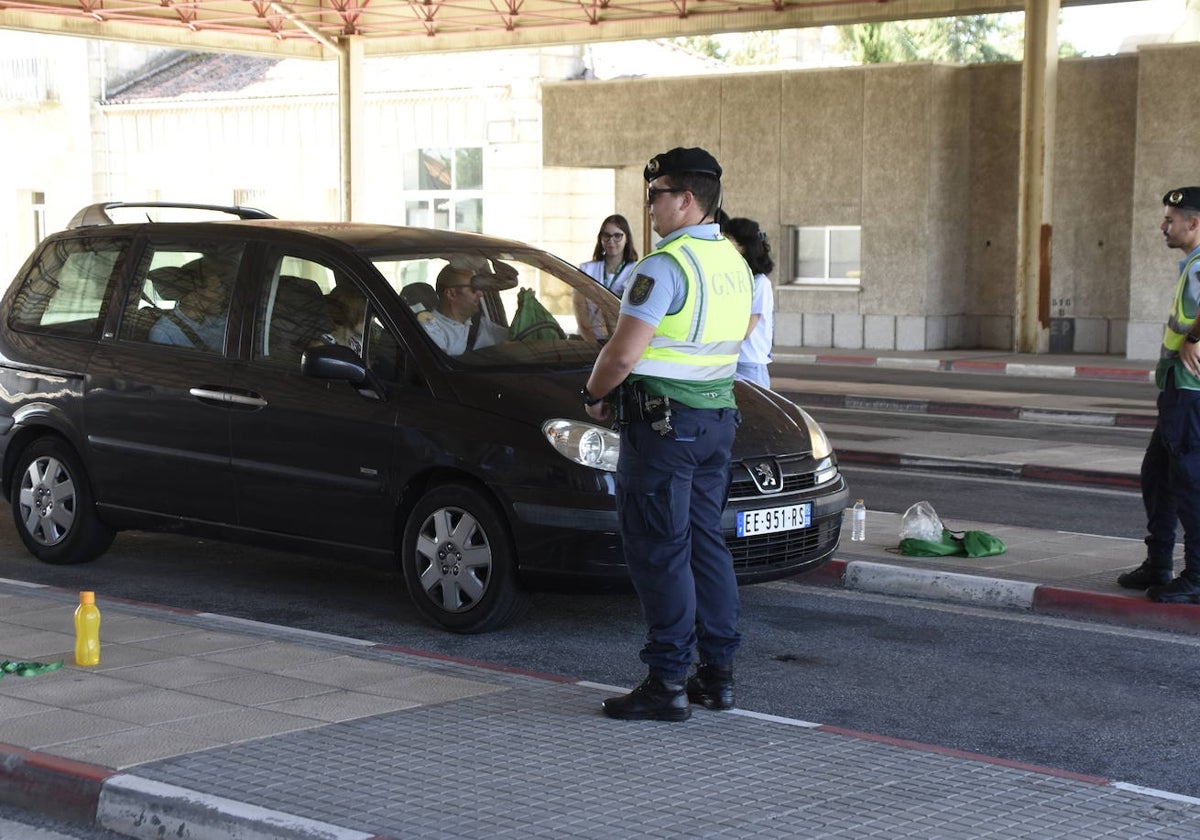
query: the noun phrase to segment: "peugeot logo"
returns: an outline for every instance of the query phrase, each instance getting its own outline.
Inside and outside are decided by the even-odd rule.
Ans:
[[[763,460],[748,467],[753,480],[760,492],[766,494],[779,492],[782,488],[781,474],[777,463],[772,460]]]

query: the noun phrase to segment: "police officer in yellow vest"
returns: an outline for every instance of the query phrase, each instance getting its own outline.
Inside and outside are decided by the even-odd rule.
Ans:
[[[1155,375],[1159,389],[1157,422],[1142,463],[1141,474],[1142,495],[1147,515],[1147,557],[1140,567],[1117,577],[1121,587],[1147,590],[1147,597],[1156,602],[1200,604],[1200,324],[1197,320],[1197,308],[1200,297],[1200,187],[1192,186],[1169,191],[1163,198],[1164,217],[1160,227],[1168,247],[1180,249],[1186,256],[1181,262],[1173,304],[1164,333],[1163,344]],[[1185,569],[1173,579],[1173,556],[1177,522],[1183,527]]]
[[[738,595],[731,556],[722,536],[721,517],[729,486],[732,443],[740,420],[733,394],[734,371],[750,317],[753,277],[745,261],[713,220],[721,202],[721,168],[712,155],[700,148],[676,148],[652,158],[644,171],[650,220],[662,240],[636,267],[626,289],[614,333],[599,355],[582,394],[590,416],[599,421],[610,420],[610,411],[619,411],[621,446],[615,486],[626,562],[649,628],[641,656],[650,674],[632,693],[603,701],[603,713],[618,719],[686,720],[691,714],[689,701],[715,710],[733,707],[733,658],[740,644]],[[700,659],[695,674],[688,676],[696,653]]]

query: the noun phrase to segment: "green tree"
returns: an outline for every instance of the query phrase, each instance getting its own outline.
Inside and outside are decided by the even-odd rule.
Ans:
[[[847,58],[861,64],[920,60],[974,63],[1019,60],[1023,47],[1023,34],[1018,17],[1010,15],[977,15],[964,17],[889,22],[838,27],[839,47]]]
[[[780,51],[777,37],[778,33],[774,31],[757,31],[744,33],[737,37],[730,46],[726,61],[732,64],[748,66],[771,65],[778,63]]]
[[[694,53],[722,61],[726,60],[727,52],[718,39],[712,36],[682,36],[668,39],[668,42]]]
[[[669,43],[697,54],[731,64],[747,66],[771,65],[777,63],[780,51],[777,41],[777,33],[769,30],[727,35],[709,36],[688,36],[669,39]]]

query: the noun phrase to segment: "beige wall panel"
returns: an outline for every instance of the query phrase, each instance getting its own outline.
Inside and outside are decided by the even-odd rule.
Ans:
[[[625,216],[630,225],[634,243],[639,256],[644,256],[649,250],[649,244],[655,240],[654,235],[649,229],[645,205],[646,186],[643,176],[644,162],[615,169],[614,174],[616,205],[615,212]]]
[[[575,82],[548,84],[543,87],[543,164],[557,166],[624,166],[638,161],[643,165],[651,156],[676,146],[701,146],[721,159],[721,86],[718,78],[685,77],[677,79],[659,79]]]
[[[1133,188],[1134,152],[1137,97],[1137,58],[1131,55],[1104,59],[1063,61],[1059,66],[1054,180],[1051,278],[1052,317],[1123,318],[1128,314],[1131,212],[1129,201]],[[1154,218],[1141,222],[1154,224]]]
[[[969,114],[970,106],[968,77],[957,66],[937,65],[930,69],[928,90],[930,159],[928,173],[929,232],[927,238],[927,314],[960,315],[969,311],[968,281],[969,277],[969,169],[970,153]]]
[[[1129,318],[1133,321],[1165,322],[1177,276],[1177,262],[1183,255],[1178,251],[1166,251],[1158,225],[1162,217],[1162,195],[1173,187],[1200,184],[1200,166],[1197,155],[1197,140],[1200,136],[1200,111],[1190,105],[1191,82],[1200,72],[1200,50],[1194,44],[1142,48],[1138,54],[1137,142],[1132,189],[1130,239],[1131,255]]]
[[[930,158],[930,119],[929,90],[931,68],[929,64],[870,67],[865,72],[863,121],[862,244],[863,273],[860,306],[862,312],[899,314],[927,314],[926,273],[929,206],[928,193]]]
[[[973,65],[966,69],[970,91],[970,221],[969,274],[967,280],[968,314],[1012,317],[1017,256],[1018,171],[1021,73],[1018,64]]]
[[[781,96],[781,73],[729,75],[721,82],[721,120],[722,154],[718,157],[723,169],[724,208],[732,216],[745,216],[758,221],[772,242],[778,242],[780,234],[780,174],[783,169],[780,146]]]
[[[855,68],[835,71],[827,70],[785,74],[781,79],[780,138],[780,159],[786,163],[779,172],[780,222],[787,225],[857,225],[861,223],[862,193],[862,155],[864,70]]]

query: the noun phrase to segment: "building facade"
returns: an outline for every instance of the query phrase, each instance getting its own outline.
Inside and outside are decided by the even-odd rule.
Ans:
[[[906,351],[960,348],[1011,349],[1016,294],[1018,157],[1021,71],[1017,64],[969,65],[911,64],[825,69],[722,73],[676,61],[675,68],[695,75],[595,80],[586,56],[596,45],[368,60],[366,77],[367,179],[358,189],[366,220],[450,227],[531,241],[576,263],[589,259],[599,219],[615,211],[628,216],[643,253],[653,241],[644,216],[642,168],[649,156],[675,145],[704,145],[723,162],[728,213],[755,217],[768,233],[776,251],[776,343],[781,346]],[[338,203],[336,67],[313,62],[189,54],[134,60],[83,40],[22,35],[52,43],[54,60],[28,72],[13,64],[9,91],[0,98],[0,119],[23,164],[0,174],[0,262],[11,276],[40,234],[62,227],[80,205],[106,199],[244,203],[284,217],[336,218]],[[1200,45],[1143,46],[1134,54],[1059,62],[1049,309],[1052,351],[1155,357],[1173,286],[1174,261],[1158,231],[1163,191],[1200,180],[1193,146],[1200,117],[1179,104],[1178,84],[1200,60]]]

